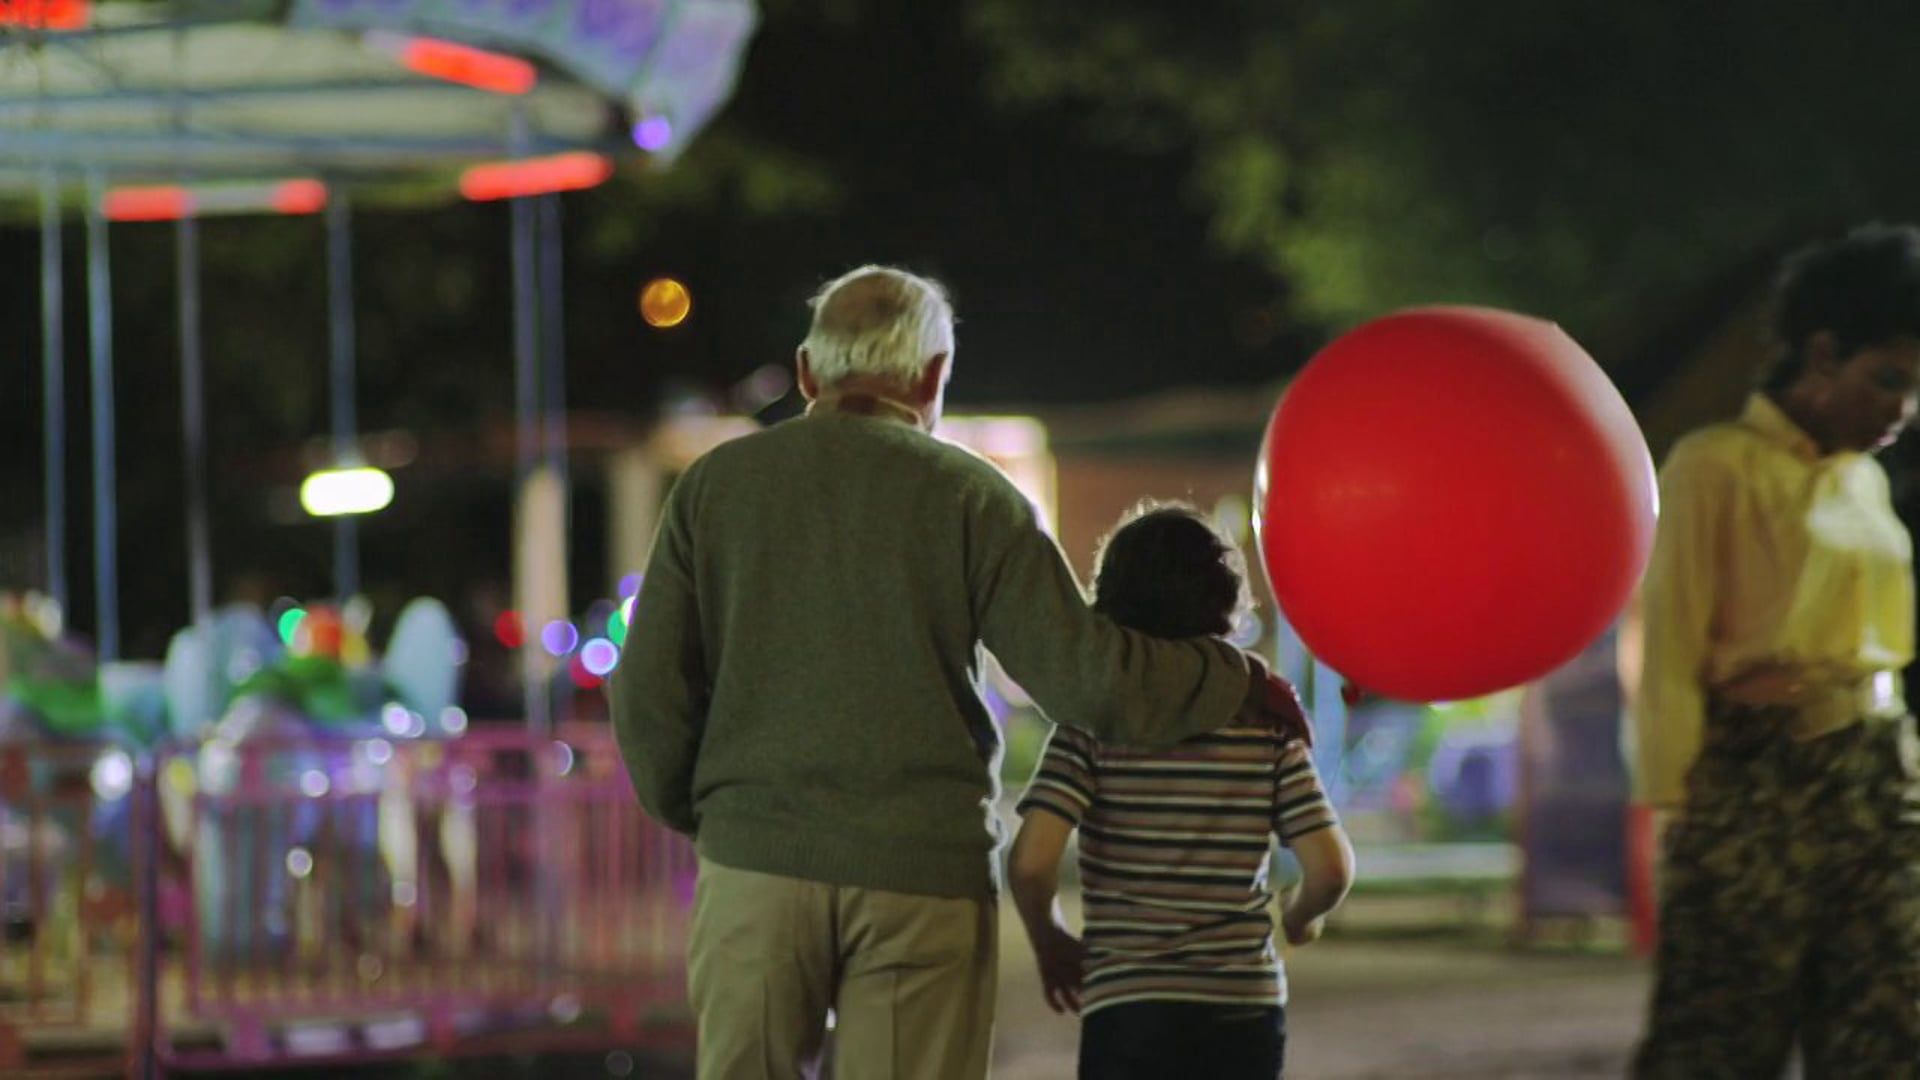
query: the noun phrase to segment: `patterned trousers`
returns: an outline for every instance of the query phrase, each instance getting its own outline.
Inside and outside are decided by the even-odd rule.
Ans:
[[[1867,720],[1817,739],[1798,743],[1787,735],[1792,710],[1716,703],[1711,707],[1702,755],[1689,774],[1685,815],[1666,834],[1656,978],[1645,1039],[1632,1071],[1643,1080],[1774,1080],[1798,1041],[1808,1080],[1920,1078],[1920,748],[1912,718]]]

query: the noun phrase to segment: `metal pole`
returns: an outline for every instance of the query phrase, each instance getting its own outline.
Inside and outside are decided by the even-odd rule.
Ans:
[[[104,178],[97,170],[90,173],[87,186],[86,225],[90,339],[96,611],[96,647],[99,660],[105,663],[119,659],[119,621],[117,587],[117,506],[113,369],[111,278],[107,224],[101,207],[105,186]]]
[[[186,499],[186,538],[188,555],[190,615],[193,626],[205,626],[210,622],[213,592],[207,478],[207,455],[204,406],[205,380],[201,312],[199,231],[196,218],[189,213],[176,222],[176,269],[178,281],[179,344],[181,355],[181,409]]]
[[[138,1080],[155,1080],[162,1075],[159,1060],[159,1018],[161,929],[159,919],[159,858],[166,834],[160,818],[158,790],[161,774],[160,763],[168,758],[159,750],[144,752],[136,757],[134,786],[128,797],[134,801],[130,825],[136,872],[135,886],[140,910],[134,1052],[127,1075]]]
[[[535,254],[535,208],[527,197],[510,199],[511,254],[516,403],[516,454],[515,487],[524,514],[530,485],[540,453],[538,284]],[[523,699],[528,730],[542,733],[550,729],[551,711],[550,690],[536,651],[541,633],[536,625],[528,625],[523,651]],[[517,151],[527,143],[528,131],[524,110],[515,109],[511,140]],[[535,622],[541,613],[528,611],[522,614]],[[520,527],[521,543],[525,543],[525,526]]]
[[[66,495],[63,253],[58,181],[51,171],[43,175],[40,194],[41,242],[43,410],[46,589],[64,620],[69,614],[69,587],[66,563]]]
[[[510,199],[511,255],[516,417],[516,485],[524,485],[537,467],[541,445],[539,357],[539,319],[535,261],[535,226],[534,207],[526,197]]]
[[[331,428],[334,466],[339,467],[357,460],[355,400],[355,334],[351,270],[351,223],[349,201],[338,191],[329,198],[326,209],[329,299]],[[359,591],[358,525],[352,515],[338,515],[334,521],[334,578],[336,599],[344,603]]]
[[[1347,794],[1346,749],[1349,709],[1341,694],[1342,676],[1316,657],[1310,657],[1312,675],[1310,699],[1305,702],[1316,738],[1313,756],[1328,798],[1337,808],[1344,808]]]
[[[562,312],[564,279],[561,196],[555,192],[539,197],[540,303],[538,323],[541,334],[543,372],[544,376],[545,454],[547,466],[564,484],[567,468],[567,439],[565,339]]]
[[[570,549],[571,502],[567,453],[568,440],[565,380],[565,340],[562,309],[564,275],[561,196],[556,192],[539,196],[538,238],[540,263],[538,324],[541,338],[541,359],[544,387],[544,451],[546,467],[560,493],[560,557],[564,562]],[[553,706],[552,723],[559,724],[571,719],[571,694],[561,694]],[[572,581],[569,573],[563,580]]]
[[[554,550],[549,556],[559,562],[557,609],[542,613],[569,619],[567,556],[569,548],[570,497],[566,467],[565,370],[563,359],[564,336],[560,318],[560,295],[563,276],[560,195],[551,193],[520,201],[534,217],[534,242],[537,247],[537,277],[533,280],[535,325],[538,333],[537,365],[542,397],[536,404],[542,418],[544,470],[557,495]],[[572,695],[565,678],[541,682],[540,713],[530,713],[531,731],[549,733],[571,718]],[[560,882],[550,875],[542,884],[547,916],[540,925],[542,955],[550,970],[558,958]],[[548,801],[541,802],[540,836],[549,839],[548,851],[560,843],[563,824]],[[550,690],[554,681],[564,689],[557,695]],[[559,660],[562,671],[567,661]]]

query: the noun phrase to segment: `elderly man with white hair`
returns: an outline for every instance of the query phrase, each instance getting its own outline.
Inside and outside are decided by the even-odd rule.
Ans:
[[[979,1078],[987,1072],[995,998],[999,732],[979,694],[982,644],[1055,721],[1084,729],[1105,743],[1156,747],[1248,717],[1306,734],[1296,698],[1255,659],[1214,639],[1160,640],[1123,629],[1090,610],[1065,560],[1025,497],[990,462],[933,437],[954,355],[952,306],[938,283],[896,269],[866,266],[832,281],[814,298],[811,330],[797,353],[798,384],[811,405],[804,416],[722,445],[691,465],[668,494],[622,660],[610,679],[613,724],[642,805],[653,817],[695,838],[701,862],[689,952],[690,996],[697,1016],[699,1075],[704,1078],[804,1076],[821,1051],[829,1008],[837,1013],[834,1060],[840,1078]]]

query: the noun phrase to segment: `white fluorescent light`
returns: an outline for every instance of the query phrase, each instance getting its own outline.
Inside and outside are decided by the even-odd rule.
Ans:
[[[334,516],[371,513],[384,508],[392,501],[394,489],[390,476],[380,469],[371,467],[353,467],[318,471],[308,476],[301,486],[300,499],[305,510],[312,516]]]

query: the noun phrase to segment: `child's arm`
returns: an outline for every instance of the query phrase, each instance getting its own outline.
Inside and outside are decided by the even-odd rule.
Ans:
[[[1319,939],[1326,916],[1345,898],[1354,878],[1354,853],[1315,769],[1307,745],[1296,741],[1285,746],[1281,753],[1275,792],[1274,832],[1292,849],[1302,868],[1302,883],[1282,910],[1282,926],[1288,943],[1298,947]]]
[[[1324,927],[1325,918],[1344,898],[1352,884],[1354,873],[1353,850],[1344,830],[1336,823],[1291,839],[1290,846],[1302,868],[1302,883],[1281,912],[1283,928],[1287,942],[1295,946],[1306,945],[1318,939]]]
[[[1015,904],[1037,959],[1045,997],[1053,1011],[1078,1013],[1083,945],[1066,928],[1057,900],[1059,864],[1075,825],[1045,808],[1035,807],[1026,812],[1009,856],[1009,883]]]

